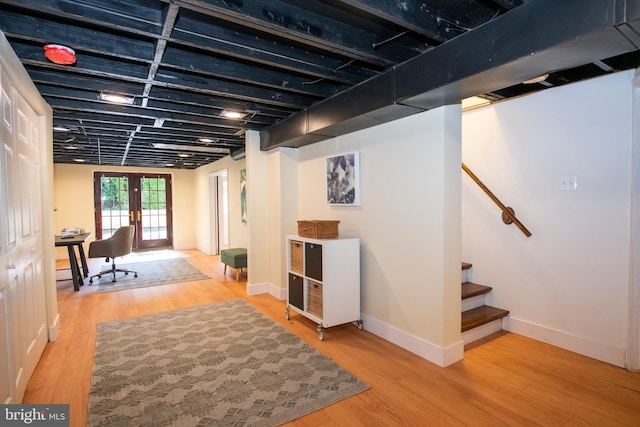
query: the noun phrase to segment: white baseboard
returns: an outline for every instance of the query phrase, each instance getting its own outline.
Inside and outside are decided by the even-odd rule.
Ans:
[[[464,358],[464,345],[462,340],[448,347],[443,347],[437,346],[423,339],[410,334],[367,315],[361,314],[364,329],[413,353],[429,361],[442,367],[448,366]],[[247,283],[246,288],[247,294],[251,296],[267,293],[280,300],[286,300],[287,296],[287,289],[278,287],[267,282],[253,284]]]
[[[55,318],[53,324],[49,326],[48,331],[48,335],[49,341],[53,342],[56,341],[57,337],[57,333],[60,325],[60,314],[58,313]]]
[[[280,300],[286,300],[287,296],[286,295],[287,289],[278,287],[271,283],[267,282],[252,284],[247,282],[246,287],[246,291],[249,296],[252,296],[267,293]]]
[[[626,366],[626,352],[624,348],[617,348],[605,343],[593,341],[592,339],[578,336],[532,323],[509,316],[503,319],[503,328],[508,331],[549,344],[623,368]]]
[[[444,367],[448,366],[464,358],[464,346],[462,341],[447,347],[441,347],[399,329],[393,326],[372,317],[362,314],[361,317],[364,329],[413,353],[439,366]]]
[[[174,244],[173,247],[174,250],[182,250],[197,249],[199,250],[197,243],[193,242],[191,243],[185,243],[177,245]]]

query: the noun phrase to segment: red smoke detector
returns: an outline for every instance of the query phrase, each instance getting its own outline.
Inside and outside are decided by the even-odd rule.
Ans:
[[[68,47],[61,45],[53,44],[49,44],[44,46],[45,56],[51,61],[57,64],[68,65],[76,63],[76,58],[75,51]]]

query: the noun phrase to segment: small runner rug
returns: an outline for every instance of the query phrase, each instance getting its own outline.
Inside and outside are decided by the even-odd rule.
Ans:
[[[276,426],[318,410],[333,403],[366,390],[368,386],[276,323],[259,312],[242,299],[97,324],[96,351],[89,399],[88,426]]]
[[[120,263],[116,262],[116,267],[119,268],[132,270],[138,272],[138,278],[133,273],[125,274],[121,272],[116,273],[117,282],[112,282],[113,276],[110,272],[105,274],[100,278],[94,278],[93,285],[97,285],[97,292],[107,292],[146,287],[185,282],[211,278],[203,273],[184,258],[171,258],[159,260]],[[104,269],[108,269],[109,265],[104,264]]]

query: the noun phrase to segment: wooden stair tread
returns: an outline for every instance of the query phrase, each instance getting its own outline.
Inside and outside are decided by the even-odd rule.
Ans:
[[[462,287],[461,294],[462,300],[491,292],[492,287],[478,284],[471,282],[463,282]]]
[[[470,269],[472,266],[472,264],[464,262],[462,262],[461,265],[461,269],[464,270]]]
[[[461,331],[463,332],[483,325],[490,322],[506,317],[510,311],[502,309],[484,305],[464,312],[462,312]]]

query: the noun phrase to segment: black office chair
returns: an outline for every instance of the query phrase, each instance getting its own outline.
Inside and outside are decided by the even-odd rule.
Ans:
[[[97,277],[99,280],[105,274],[112,273],[113,277],[112,282],[116,282],[116,272],[124,272],[126,276],[130,273],[134,273],[134,277],[138,277],[138,273],[132,270],[122,269],[116,268],[115,258],[123,256],[131,253],[135,229],[134,225],[129,225],[118,228],[110,238],[94,241],[89,244],[89,258],[105,257],[108,263],[110,258],[112,262],[112,269],[103,271],[90,277],[89,284],[93,284],[93,278]]]

